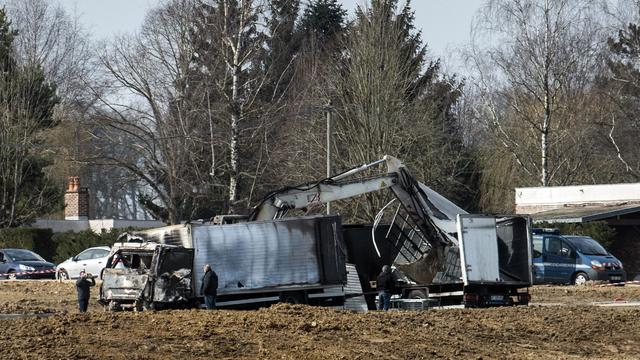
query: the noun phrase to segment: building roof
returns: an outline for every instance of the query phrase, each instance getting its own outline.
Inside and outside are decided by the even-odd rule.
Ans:
[[[619,205],[600,205],[578,206],[568,206],[561,208],[531,214],[532,219],[536,222],[540,222],[547,221],[552,222],[575,223],[581,223],[602,220],[619,216],[640,212],[640,205],[636,204],[623,204]]]

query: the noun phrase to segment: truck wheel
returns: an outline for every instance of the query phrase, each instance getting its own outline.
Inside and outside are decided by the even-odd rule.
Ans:
[[[56,271],[56,276],[58,280],[68,280],[69,278],[69,276],[67,272],[63,269],[62,269],[57,272]]]
[[[573,278],[573,284],[576,285],[584,285],[588,280],[589,282],[589,277],[586,273],[582,272],[579,272],[575,274]]]
[[[111,300],[108,305],[108,311],[110,312],[114,312],[118,310],[119,310],[119,304],[116,302],[112,300]]]
[[[144,303],[143,301],[143,310],[148,311],[154,311],[156,307],[154,302],[145,301]]]
[[[427,294],[422,290],[413,290],[409,292],[407,296],[407,299],[427,299]]]
[[[299,293],[283,293],[280,298],[280,302],[284,303],[293,304],[304,304],[304,295]]]
[[[14,270],[11,270],[8,272],[7,279],[13,280],[16,280],[17,278],[17,277]]]

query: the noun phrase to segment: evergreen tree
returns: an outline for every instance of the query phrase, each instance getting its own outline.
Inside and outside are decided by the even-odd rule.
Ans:
[[[622,85],[622,91],[626,94],[636,97],[640,97],[640,70],[637,65],[640,58],[640,26],[632,23],[627,26],[627,29],[619,30],[616,38],[608,38],[608,46],[612,56],[607,60],[607,64],[612,74],[611,79],[617,79],[618,84]]]
[[[612,152],[610,156],[615,161],[608,161],[607,165],[616,167],[603,173],[608,177],[605,181],[614,182],[635,182],[640,181],[640,155],[637,151],[637,139],[640,134],[640,121],[637,115],[640,110],[640,51],[640,28],[639,24],[629,23],[626,28],[619,30],[616,37],[610,37],[607,42],[609,50],[606,65],[609,71],[598,77],[598,85],[609,100],[610,107],[606,109],[606,116],[605,121],[607,134],[599,138],[608,140],[605,148],[600,150],[600,153]]]
[[[321,48],[332,41],[338,34],[342,33],[345,28],[345,21],[347,12],[337,0],[312,0],[305,9],[299,25],[298,31],[301,36],[308,39],[313,38],[319,43]]]
[[[269,33],[266,42],[267,48],[264,55],[264,69],[267,73],[269,80],[269,84],[265,89],[264,94],[272,98],[278,97],[284,93],[290,81],[293,74],[294,66],[293,61],[299,46],[298,42],[295,37],[295,22],[297,18],[299,10],[299,0],[271,0],[269,7],[270,8],[268,22]]]
[[[0,227],[14,227],[29,223],[37,218],[61,207],[61,189],[53,184],[44,170],[51,163],[44,155],[46,146],[43,133],[57,124],[53,116],[53,110],[58,101],[54,86],[46,81],[42,69],[35,67],[17,64],[12,42],[16,34],[2,9],[0,13],[0,65],[2,69],[0,76]]]
[[[367,8],[357,10],[355,20],[347,35],[344,54],[338,73],[334,75],[334,86],[337,90],[335,101],[337,113],[336,130],[341,166],[346,167],[350,164],[366,163],[390,153],[405,161],[418,178],[454,200],[469,200],[463,199],[468,179],[467,173],[470,159],[462,143],[458,122],[453,109],[460,95],[459,85],[455,79],[442,74],[438,61],[427,63],[427,50],[413,24],[413,14],[408,3],[399,10],[397,0],[376,0]],[[386,202],[378,193],[364,196],[359,209],[353,213],[360,221],[370,221]],[[471,205],[465,202],[464,207]]]

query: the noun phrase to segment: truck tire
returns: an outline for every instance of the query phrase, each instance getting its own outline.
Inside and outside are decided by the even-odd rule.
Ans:
[[[60,269],[60,270],[56,272],[56,278],[59,280],[68,280],[69,278],[69,276],[65,269]]]
[[[144,311],[155,311],[156,307],[156,305],[154,302],[144,301],[142,306]]]
[[[289,292],[291,293],[282,293],[280,297],[280,302],[284,303],[293,304],[305,304],[304,295],[303,293],[293,292]]]
[[[582,272],[577,272],[573,277],[572,285],[584,285],[588,280],[589,282],[589,277],[586,273]]]
[[[427,299],[428,297],[425,291],[421,290],[413,290],[409,292],[407,296],[407,299]]]
[[[120,310],[120,307],[118,303],[112,300],[108,302],[107,309],[110,312],[114,312]]]

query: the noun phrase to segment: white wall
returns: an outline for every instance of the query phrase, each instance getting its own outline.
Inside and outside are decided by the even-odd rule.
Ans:
[[[102,231],[108,231],[114,228],[124,228],[128,227],[141,228],[152,228],[165,226],[164,222],[153,220],[126,220],[108,219],[86,220],[49,220],[39,219],[31,226],[35,228],[50,228],[54,233],[70,231],[77,232],[87,230],[91,230],[99,234]]]
[[[515,188],[515,202],[517,206],[530,205],[575,204],[583,204],[594,203],[605,204],[631,202],[640,202],[640,183],[631,183],[627,184],[582,185],[576,186],[539,187],[527,188]]]

